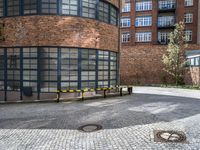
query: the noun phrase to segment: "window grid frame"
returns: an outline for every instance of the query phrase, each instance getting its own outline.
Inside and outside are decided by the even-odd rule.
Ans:
[[[123,17],[125,18],[121,18],[120,23],[120,27],[123,28],[127,28],[131,26],[131,19],[128,17]]]
[[[121,38],[122,43],[126,43],[130,42],[131,38],[130,32],[123,32],[121,36],[122,40]]]
[[[152,16],[138,16],[137,18],[136,16],[135,22],[135,26],[138,27],[148,27],[152,26]]]
[[[153,7],[153,5],[152,0],[145,0],[147,1],[136,2],[135,7],[136,12],[145,11],[151,11]]]
[[[186,24],[193,23],[193,13],[185,13],[184,16],[184,21]]]
[[[19,91],[22,95],[23,89],[23,83],[29,80],[23,80],[23,62],[24,58],[23,53],[23,48],[37,48],[37,62],[41,62],[41,58],[49,58],[47,57],[40,57],[41,52],[41,48],[52,48],[57,49],[57,57],[59,56],[58,54],[60,49],[63,48],[70,48],[68,47],[45,47],[47,46],[41,47],[36,47],[32,46],[34,47],[9,47],[15,49],[17,48],[20,53],[20,57],[19,55],[20,61],[20,68],[17,69],[20,70],[21,76],[20,74],[20,79],[18,80],[17,81],[20,86],[20,89],[16,91]],[[37,63],[37,72],[38,76],[37,83],[37,91],[33,91],[33,93],[38,93],[38,95],[40,95],[40,93],[56,93],[53,91],[42,91],[42,87],[41,84],[46,83],[48,83],[48,88],[55,88],[53,87],[49,87],[49,85],[54,84],[59,88],[57,85],[57,82],[60,82],[61,85],[62,81],[57,78],[57,79],[53,81],[41,80],[39,76],[41,76],[42,68],[40,67],[40,63]],[[118,66],[118,55],[116,52],[106,51],[97,49],[86,49],[90,51],[93,50],[95,50],[97,54],[97,52],[104,52],[108,53],[108,56],[102,58],[104,59],[110,64],[112,61],[116,63],[116,66]],[[110,68],[110,65],[109,64],[107,70],[108,74],[108,80],[105,80],[108,82],[108,86],[110,86],[111,82],[113,82],[117,84],[118,76],[118,70],[116,67],[116,75],[115,79],[110,80],[110,71],[114,71]],[[5,85],[6,88],[5,91],[9,91],[6,85],[8,81],[7,79],[3,80],[6,82]],[[111,53],[113,53],[115,54],[115,58],[114,61],[111,57]],[[59,74],[59,68],[58,66],[56,70],[57,72],[57,76],[61,76]],[[78,51],[85,50],[87,50],[83,48],[78,48],[77,47]],[[3,48],[5,52],[6,56],[7,56],[7,48]],[[96,54],[96,59],[94,59],[94,61],[98,61],[97,57],[98,57]],[[7,66],[5,69],[5,74],[7,74]],[[97,83],[98,80],[95,78],[94,82]],[[95,67],[96,68],[95,71],[98,72],[98,67]],[[31,81],[30,80],[30,84],[34,82],[35,80]],[[100,87],[96,85],[94,88]],[[7,57],[5,59],[6,63],[7,61]],[[59,61],[59,59],[57,58],[55,59]],[[38,100],[40,97],[40,96],[38,96]],[[36,56],[33,57],[36,58]],[[95,75],[98,76],[98,74]],[[76,81],[79,82],[79,80]],[[23,100],[23,95],[22,98]],[[97,64],[95,65],[97,66]],[[11,81],[10,79],[9,81]],[[27,58],[28,60],[28,57]],[[41,88],[38,88],[39,87]]]
[[[5,1],[7,2],[5,3],[4,4],[5,8],[6,7],[5,11],[6,9],[6,16],[10,17],[15,16],[20,16],[21,14],[22,0],[16,0],[12,1],[13,0],[9,0],[13,2],[11,3],[13,4],[9,6],[8,2],[9,4],[9,1]],[[15,8],[17,8],[16,6],[18,6],[18,11],[18,12],[16,15],[15,12],[16,11]],[[18,5],[13,3],[15,2],[13,1],[19,1],[18,2]],[[10,10],[9,12],[9,8],[12,8],[11,12]],[[10,11],[11,14],[9,14]]]
[[[82,0],[78,1],[77,8],[77,15],[67,14],[63,14],[62,11],[62,1],[58,2],[60,1],[57,0],[56,5],[56,12],[54,13],[49,13],[49,10],[47,14],[47,12],[42,12],[42,0],[37,0],[37,4],[36,13],[31,13],[25,14],[24,1],[25,0],[18,0],[19,2],[19,13],[16,15],[8,15],[8,6],[7,2],[3,1],[3,16],[0,16],[0,18],[3,18],[17,16],[23,16],[40,15],[52,15],[69,16],[80,17],[92,19],[98,20],[98,21],[107,23],[113,25],[117,26],[119,25],[118,20],[119,22],[119,8],[118,8],[114,5],[111,3],[107,2],[103,0],[96,0],[97,3],[95,9],[95,16],[94,18],[86,17],[82,16],[82,9],[83,11],[82,4]],[[108,21],[106,20],[99,19],[99,11],[100,13],[99,6],[99,2],[101,2],[109,6],[108,19]],[[116,11],[116,15],[115,16],[114,21],[112,20],[113,16],[111,10],[112,9],[114,9]]]
[[[145,42],[146,43],[147,42],[151,42],[152,40],[152,32],[150,31],[146,31],[144,32],[136,32],[135,36],[136,38],[136,42],[140,43]]]

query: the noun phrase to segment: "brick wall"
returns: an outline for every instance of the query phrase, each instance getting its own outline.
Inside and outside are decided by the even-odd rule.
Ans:
[[[198,5],[199,1],[197,0],[193,0],[193,6],[189,7],[184,7],[184,0],[177,0],[177,5],[178,3],[177,7],[178,7],[176,11],[176,18],[177,22],[183,21],[184,19],[184,14],[187,13],[192,13],[193,15],[193,22],[188,24],[185,24],[185,28],[191,30],[192,30],[192,42],[190,42],[194,44],[197,43],[197,33],[198,27],[197,29],[198,23]]]
[[[105,0],[112,4],[116,6],[117,7],[119,7],[119,1],[121,0]]]
[[[187,84],[191,84],[192,82],[195,86],[196,85],[200,86],[200,67],[191,67],[186,69],[185,78],[185,83]]]
[[[114,51],[118,51],[118,35],[118,27],[111,25],[92,19],[64,16],[25,16],[23,17],[16,17],[1,19],[0,22],[4,22],[5,26],[4,30],[5,40],[0,42],[0,46],[6,46],[4,47],[15,46],[66,46],[75,47],[92,48],[110,50]]]
[[[165,81],[165,77],[169,83],[170,79],[168,75],[162,70],[163,66],[162,59],[163,54],[166,52],[167,46],[146,44],[142,44],[144,45],[130,46],[123,46],[121,51],[120,70],[121,84],[157,84],[162,83]],[[196,50],[200,49],[200,45],[197,45],[193,44],[188,46],[187,50]],[[192,76],[198,76],[199,74],[194,72],[193,71]],[[189,80],[188,81],[188,77],[186,83],[191,83],[189,82],[194,80]]]
[[[131,41],[127,43],[122,43],[123,46],[131,46],[140,45],[140,43],[135,42],[135,34],[136,32],[145,31],[151,31],[152,33],[152,40],[151,44],[157,44],[158,38],[158,34],[157,36],[158,31],[157,24],[158,15],[161,15],[165,13],[159,13],[158,10],[158,2],[157,0],[153,0],[152,3],[153,7],[152,10],[146,11],[140,11],[136,12],[135,9],[136,5],[136,1],[141,1],[139,0],[132,0],[130,1],[131,5],[131,12],[123,13],[121,13],[121,17],[130,17],[131,19],[131,27],[121,28],[121,32],[130,32],[131,36]],[[184,14],[187,13],[193,13],[193,23],[190,23],[186,24],[186,29],[191,30],[192,30],[192,42],[189,43],[192,44],[196,44],[197,42],[197,36],[199,36],[199,40],[200,40],[200,36],[199,32],[197,33],[198,27],[197,29],[198,23],[198,2],[200,6],[200,1],[198,0],[194,0],[193,3],[194,4],[193,6],[185,7],[184,4],[184,0],[177,0],[177,7],[175,12],[166,12],[165,15],[175,15],[176,21],[177,23],[184,20]],[[151,15],[152,17],[152,26],[146,27],[136,27],[135,24],[135,18],[138,16],[148,16],[146,15]],[[164,31],[164,29],[160,29],[160,31]],[[200,24],[199,27],[200,29]]]

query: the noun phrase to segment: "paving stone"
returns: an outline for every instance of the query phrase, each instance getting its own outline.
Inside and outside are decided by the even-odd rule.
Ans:
[[[154,93],[150,94],[141,93],[142,89],[137,88],[137,92],[130,96],[118,97],[106,99],[90,100],[82,102],[66,103],[58,103],[24,104],[0,105],[0,150],[55,150],[117,150],[196,150],[200,149],[200,128],[199,124],[200,120],[200,98],[195,96],[191,97],[177,96],[177,91],[170,89],[171,95],[162,95],[162,93],[168,93],[167,89],[162,88],[158,90],[154,89]],[[187,137],[187,143],[164,143],[154,142],[153,135],[153,130],[174,130],[183,131]],[[96,132],[88,133],[84,133],[77,130],[78,127],[87,124],[93,123],[103,125],[103,129]]]

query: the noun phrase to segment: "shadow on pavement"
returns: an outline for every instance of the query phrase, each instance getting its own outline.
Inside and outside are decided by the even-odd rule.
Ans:
[[[151,124],[152,123],[165,122],[169,122],[189,117],[200,114],[200,99],[189,98],[170,96],[166,96],[143,94],[134,94],[130,96],[118,97],[102,100],[90,100],[82,102],[67,103],[63,103],[29,104],[24,104],[20,105],[16,104],[10,105],[4,105],[0,106],[0,129],[71,129],[73,130],[77,128],[82,125],[93,123],[102,125],[104,129],[113,129],[126,127],[130,126]]]

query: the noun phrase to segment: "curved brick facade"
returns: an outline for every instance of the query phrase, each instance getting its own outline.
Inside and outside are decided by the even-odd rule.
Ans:
[[[121,0],[105,0],[112,4],[116,6],[118,9],[119,7],[119,1]]]
[[[4,29],[5,41],[0,42],[1,46],[7,47],[14,46],[63,46],[72,47],[91,48],[109,50],[114,51],[118,51],[118,36],[118,27],[101,22],[96,20],[84,18],[77,17],[61,16],[26,16],[22,17],[4,18],[0,22],[3,22],[5,26]]]
[[[77,16],[63,15],[57,7],[55,14],[41,14],[42,9],[38,10],[37,15],[31,14],[24,16],[25,10],[19,12],[19,16],[10,16],[6,15],[0,19],[1,27],[0,54],[0,93],[5,101],[27,100],[44,99],[52,99],[56,98],[56,90],[65,90],[106,87],[112,87],[118,85],[118,63],[119,41],[118,15],[118,10],[110,4],[116,5],[117,9],[119,4],[118,0],[108,0],[111,4],[105,3],[108,9],[106,17],[100,18],[102,14],[96,13],[99,9],[94,9],[95,14],[81,14],[82,5],[78,6]],[[71,94],[67,93],[60,96],[66,98],[77,96],[77,94]],[[5,10],[9,10],[5,6]]]

